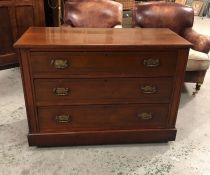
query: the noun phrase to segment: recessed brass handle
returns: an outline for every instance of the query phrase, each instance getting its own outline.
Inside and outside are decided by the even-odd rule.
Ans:
[[[147,86],[141,86],[141,91],[145,94],[152,94],[157,93],[157,87],[155,86],[145,85]]]
[[[51,62],[51,66],[52,64],[54,68],[59,69],[65,69],[69,67],[69,63],[68,60],[64,59],[52,59]]]
[[[153,118],[152,113],[150,112],[144,112],[139,114],[136,116],[142,120],[149,120]]]
[[[59,96],[65,96],[69,95],[70,91],[69,88],[53,88],[53,91],[54,95]]]
[[[144,65],[145,66],[151,68],[155,67],[159,67],[160,65],[160,60],[158,59],[146,59],[143,61]]]
[[[60,116],[56,116],[55,119],[57,123],[70,123],[71,121],[71,117],[68,115],[58,115]]]

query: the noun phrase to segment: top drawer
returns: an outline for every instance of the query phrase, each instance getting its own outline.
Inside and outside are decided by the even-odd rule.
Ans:
[[[148,52],[132,53],[100,52],[32,52],[31,55],[30,62],[33,75],[50,75],[54,75],[58,76],[60,75],[73,76],[77,75],[100,76],[126,76],[139,77],[158,76],[170,76],[174,74],[176,66],[176,62],[177,52],[159,52],[155,51],[151,53]]]

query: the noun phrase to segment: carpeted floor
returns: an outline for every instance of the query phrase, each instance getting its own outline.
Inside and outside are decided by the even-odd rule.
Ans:
[[[210,70],[207,74],[205,82],[200,91],[194,98],[192,95],[194,84],[185,84],[182,94],[181,102],[178,115],[177,126],[178,132],[176,141],[162,144],[140,144],[118,145],[96,146],[85,146],[50,148],[46,148],[28,147],[26,135],[28,131],[20,73],[19,68],[0,71],[0,175],[210,175]],[[197,17],[195,20],[195,28],[202,33],[210,35],[210,18],[206,18],[202,19]]]

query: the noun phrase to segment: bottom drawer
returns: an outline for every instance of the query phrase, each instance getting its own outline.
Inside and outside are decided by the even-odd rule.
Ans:
[[[129,129],[150,128],[164,128],[165,126],[168,113],[168,104],[130,104],[128,105],[90,105],[74,106],[52,107],[42,107],[38,108],[38,119],[40,132],[50,132],[73,131],[101,130]]]

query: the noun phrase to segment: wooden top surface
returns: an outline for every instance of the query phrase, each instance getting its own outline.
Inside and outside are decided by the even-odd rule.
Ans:
[[[45,49],[60,49],[58,48],[67,49],[94,49],[125,50],[131,50],[153,48],[153,47],[160,48],[189,48],[192,44],[168,29],[163,29],[154,28],[156,29],[144,28],[122,28],[118,29],[114,28],[80,28],[58,27],[30,27],[23,35],[14,45],[15,48]]]

